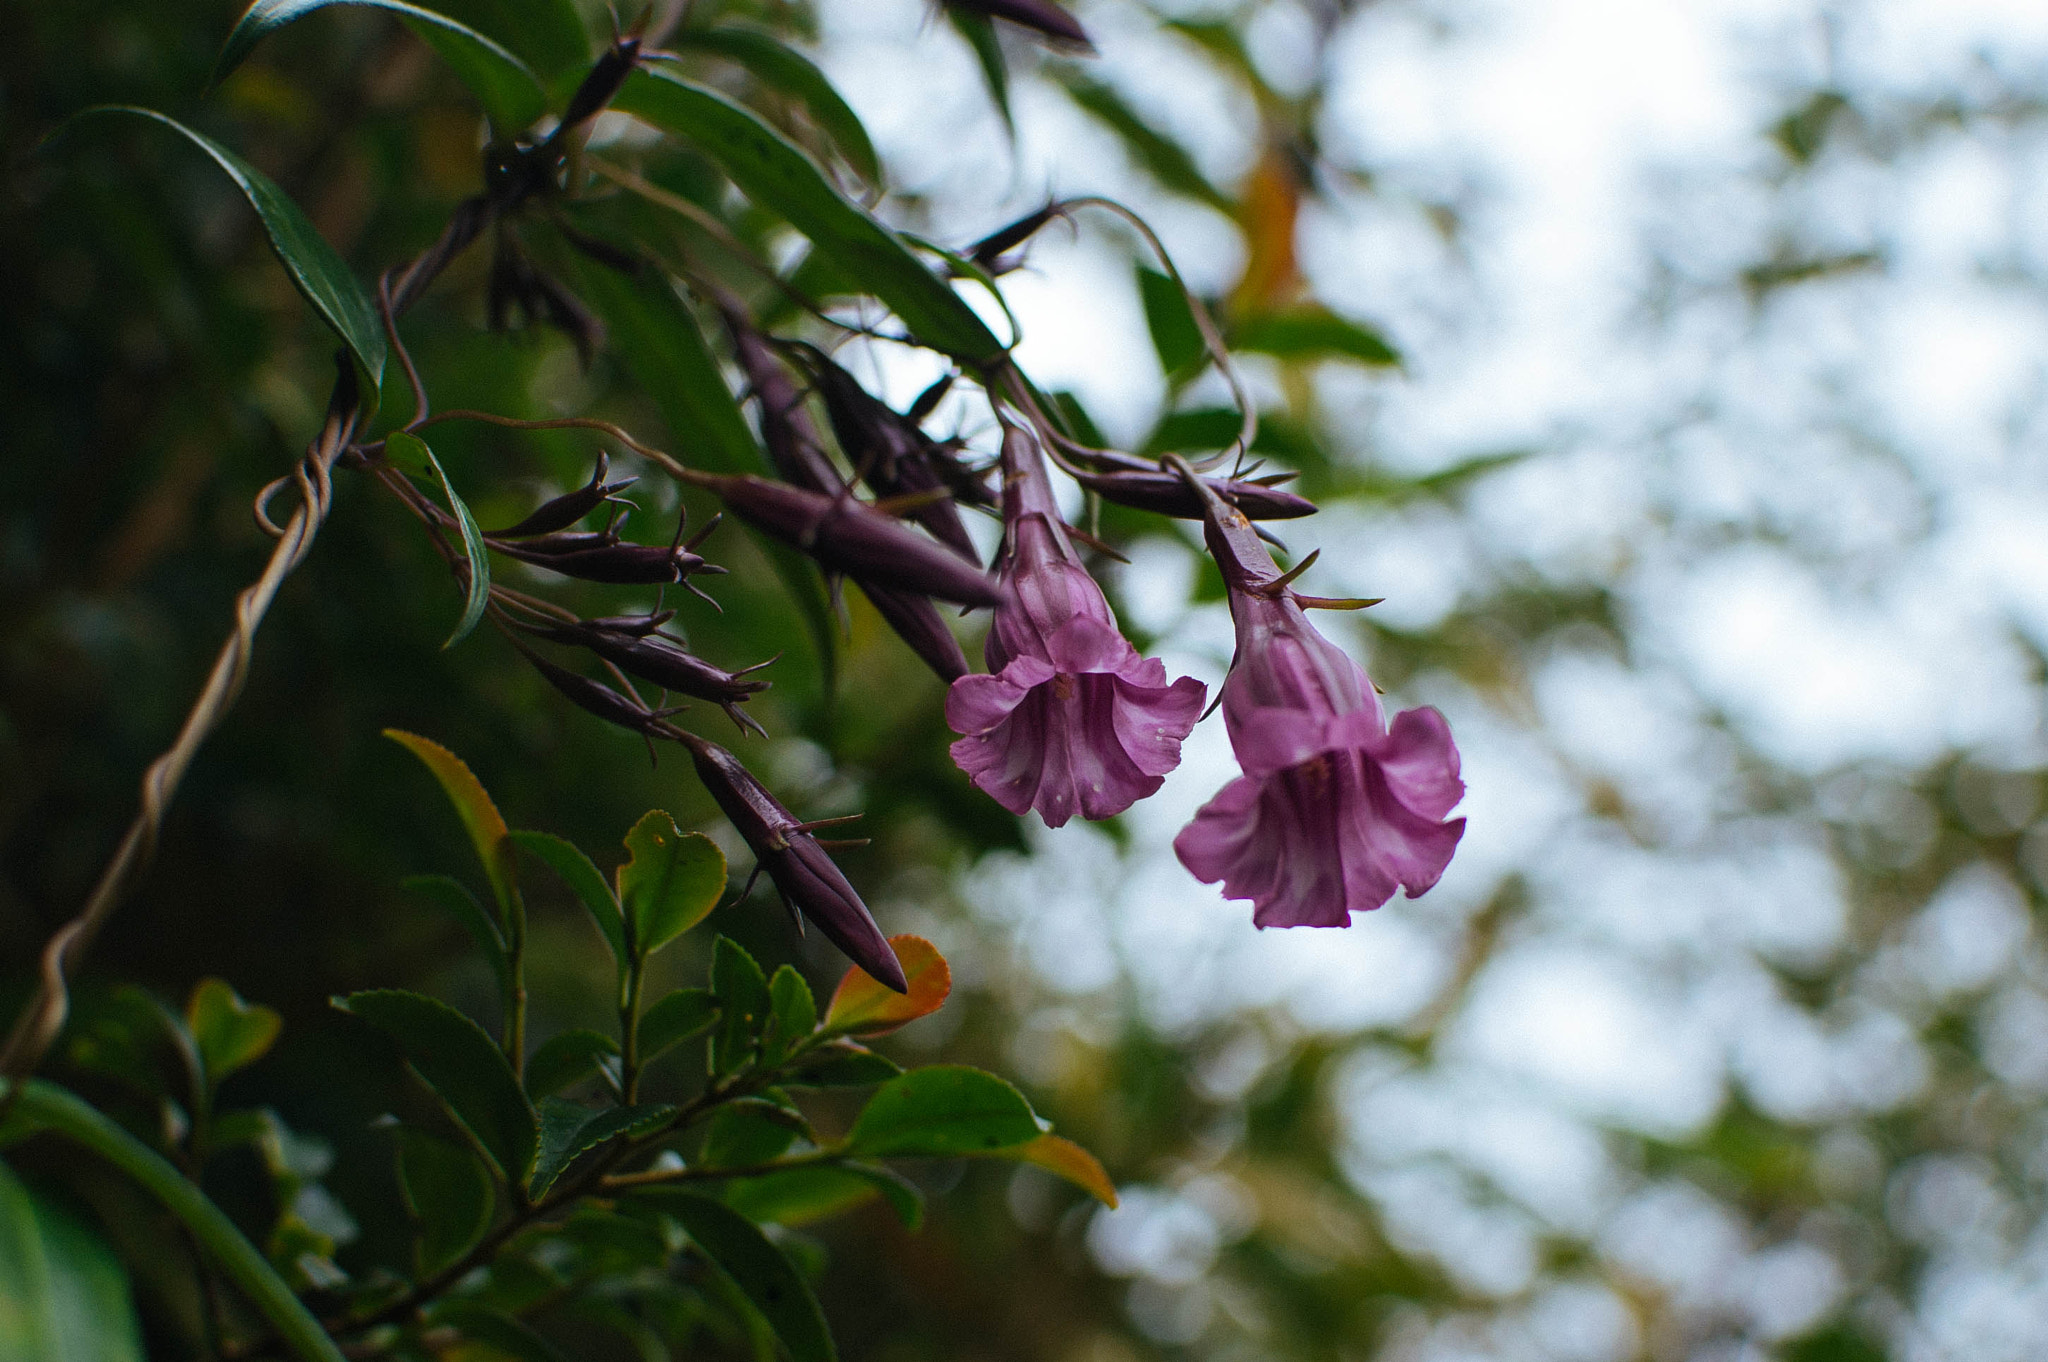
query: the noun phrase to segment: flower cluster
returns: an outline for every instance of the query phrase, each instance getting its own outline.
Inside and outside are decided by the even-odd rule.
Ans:
[[[875,397],[820,346],[763,332],[740,298],[711,283],[698,285],[718,315],[751,397],[768,475],[693,468],[627,440],[679,481],[715,495],[739,521],[814,561],[834,598],[848,581],[946,685],[952,759],[978,788],[1015,815],[1035,811],[1048,826],[1114,817],[1160,789],[1204,710],[1205,686],[1143,655],[1125,636],[1076,543],[1095,542],[1065,522],[1053,493],[1053,462],[1089,494],[1122,508],[1199,522],[1228,594],[1237,650],[1219,700],[1241,772],[1175,838],[1177,856],[1194,876],[1252,904],[1257,926],[1340,926],[1403,890],[1414,897],[1438,882],[1461,839],[1459,755],[1442,714],[1424,707],[1388,719],[1363,668],[1309,625],[1304,607],[1364,604],[1304,597],[1274,562],[1252,522],[1310,516],[1315,504],[1280,485],[1288,475],[1205,476],[1177,457],[1156,460],[1077,444],[1050,418],[1025,379],[1008,367],[947,372],[903,412]],[[653,740],[678,742],[787,900],[879,979],[896,983],[880,931],[821,843],[725,750],[678,726],[672,694],[718,705],[743,731],[766,732],[746,707],[768,680],[700,657],[664,626],[675,611],[583,618],[493,585],[487,611],[550,684],[582,709]],[[727,570],[696,552],[709,530],[662,545],[624,541],[618,511],[631,479],[607,483],[603,460],[587,483],[503,530],[476,533],[465,577],[483,579],[474,557],[484,551],[599,584],[688,589]],[[981,465],[960,440],[935,439],[922,428],[961,380],[978,381],[1004,434],[997,459]],[[1068,209],[1054,203],[969,248],[968,257],[999,273],[1009,251]],[[992,609],[982,674],[973,674],[941,604]],[[1065,37],[1056,6],[959,0],[970,8]],[[985,569],[964,512],[999,514],[1003,535],[993,574]],[[610,678],[600,681],[541,655],[527,640],[581,652]],[[411,494],[423,519],[452,531],[454,521]],[[542,298],[526,307],[568,316],[569,304]],[[651,705],[635,683],[660,689]]]

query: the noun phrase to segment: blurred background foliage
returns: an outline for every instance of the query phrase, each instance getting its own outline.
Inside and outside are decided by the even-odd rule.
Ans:
[[[1442,705],[1466,750],[1473,828],[1444,886],[1335,933],[1262,936],[1163,855],[1172,830],[1224,777],[1213,732],[1162,796],[1104,830],[1025,828],[974,794],[946,758],[941,688],[858,601],[829,694],[799,618],[729,527],[723,615],[691,614],[692,640],[728,665],[784,655],[755,710],[776,737],[743,749],[801,816],[865,810],[874,845],[846,860],[887,930],[929,934],[961,980],[950,1007],[892,1043],[1016,1075],[1040,1110],[1103,1157],[1126,1199],[1114,1214],[1028,1168],[932,1168],[933,1214],[915,1236],[874,1207],[814,1231],[828,1253],[819,1291],[849,1358],[916,1359],[2021,1358],[2048,1352],[2048,971],[2036,930],[2048,878],[2040,719],[2044,668],[2043,300],[2048,298],[2048,40],[2011,15],[1920,30],[1913,6],[1702,5],[1675,40],[1600,10],[1586,34],[1506,8],[1411,0],[1079,5],[1103,57],[1049,55],[1004,31],[1010,141],[972,46],[916,3],[698,1],[692,12],[789,27],[813,40],[893,168],[892,222],[961,245],[1058,191],[1114,191],[1151,215],[1246,360],[1265,418],[1260,449],[1328,508],[1285,537],[1324,550],[1321,590],[1391,598],[1345,636],[1395,698]],[[184,146],[109,126],[30,152],[70,112],[109,100],[160,107],[239,149],[286,188],[363,276],[418,249],[480,177],[476,110],[425,46],[384,15],[328,12],[281,32],[215,96],[200,95],[237,4],[42,0],[0,6],[0,260],[0,955],[17,998],[45,932],[75,909],[132,810],[136,774],[168,741],[267,546],[246,509],[317,425],[330,354],[230,187]],[[211,973],[285,1016],[279,1049],[233,1083],[334,1150],[328,1186],[357,1225],[344,1266],[402,1255],[386,1151],[364,1118],[401,1100],[325,1001],[354,988],[409,985],[488,1010],[484,967],[398,881],[466,864],[460,831],[380,728],[426,733],[466,756],[512,819],[600,848],[650,805],[724,836],[687,766],[569,709],[493,637],[440,651],[460,598],[409,518],[344,474],[331,523],[263,629],[247,693],[191,773],[152,871],[90,960],[80,1025],[124,982],[176,1000]],[[1189,322],[1132,239],[1091,223],[1016,276],[1027,366],[1133,449],[1213,448],[1224,394],[1193,367]],[[629,365],[541,330],[485,331],[482,253],[461,261],[405,324],[440,405],[608,416],[673,449],[691,447]],[[1560,219],[1556,194],[1614,190],[1560,151],[1537,198],[1459,132],[1525,123],[1571,142],[1577,82],[1685,83],[1689,34],[1728,30],[1740,103],[1630,165],[1629,191]],[[1133,564],[1108,570],[1127,625],[1213,684],[1229,635],[1189,537],[1133,515],[1102,515]],[[468,428],[436,446],[487,522],[585,476],[591,440]],[[603,1011],[602,947],[566,901],[537,905],[540,1030]],[[132,1264],[167,1233],[103,1178],[52,1157],[27,1169],[96,1215]],[[840,964],[759,893],[713,926],[828,985]],[[178,1356],[182,1305],[142,1270],[136,1290],[152,1346]],[[886,353],[863,374],[901,405],[931,373]],[[680,152],[640,170],[687,197],[702,179]],[[1616,268],[1567,268],[1589,249],[1555,226],[1607,236]],[[660,535],[676,511],[648,495],[637,531]],[[607,126],[599,154],[635,155],[631,133]]]

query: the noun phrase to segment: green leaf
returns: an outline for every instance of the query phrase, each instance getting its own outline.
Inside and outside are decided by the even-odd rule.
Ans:
[[[990,1156],[1032,1164],[1053,1173],[1081,1188],[1113,1210],[1119,1203],[1115,1188],[1099,1161],[1086,1148],[1048,1131],[1022,1144],[988,1152]]]
[[[557,1097],[549,1097],[540,1104],[540,1144],[529,1191],[535,1199],[541,1198],[576,1159],[614,1138],[649,1133],[676,1115],[677,1108],[666,1104],[642,1104],[626,1107],[612,1107],[594,1111]]]
[[[454,806],[482,862],[504,920],[509,920],[516,891],[508,833],[503,817],[471,770],[448,749],[430,740],[396,729],[385,729],[384,735],[413,752],[430,770]]]
[[[434,998],[399,990],[371,990],[334,1000],[335,1005],[376,1027],[393,1040],[406,1060],[496,1163],[509,1181],[522,1181],[534,1160],[538,1139],[537,1117],[500,1049],[474,1021]]]
[[[878,1195],[887,1200],[907,1229],[917,1229],[923,1217],[923,1194],[914,1184],[882,1166],[848,1164],[844,1165],[802,1167],[735,1180],[723,1188],[724,1202],[752,1220],[798,1226],[835,1216],[871,1200]]]
[[[899,1066],[884,1056],[846,1042],[813,1051],[802,1068],[783,1080],[790,1087],[851,1087],[872,1086],[889,1081],[904,1072]]]
[[[987,16],[973,11],[961,4],[943,6],[947,19],[968,43],[975,56],[990,98],[1014,142],[1015,126],[1009,95],[1009,80],[1006,59],[992,21]]]
[[[509,1357],[521,1362],[575,1362],[572,1358],[531,1327],[513,1316],[469,1301],[456,1301],[435,1309],[433,1322],[451,1328],[463,1338],[485,1345],[491,1357]],[[471,1350],[457,1349],[461,1356],[471,1356]]]
[[[817,124],[831,139],[853,170],[868,184],[880,188],[882,178],[878,157],[863,124],[822,72],[812,61],[763,32],[738,28],[684,30],[671,40],[671,47],[712,52],[739,63],[759,80],[803,104]]]
[[[1043,1130],[1026,1099],[1012,1085],[993,1075],[967,1066],[935,1066],[909,1071],[880,1088],[857,1119],[845,1142],[849,1152],[873,1156],[951,1156],[985,1153],[1034,1140]]]
[[[771,1001],[766,977],[752,957],[732,939],[720,935],[715,942],[711,975],[711,991],[722,1012],[722,1025],[714,1037],[712,1048],[712,1066],[714,1074],[725,1074],[741,1066],[750,1057],[756,1038],[771,1016]]]
[[[765,474],[770,466],[692,312],[668,286],[645,287],[591,260],[564,261],[580,283],[580,292],[609,326],[614,348],[639,387],[654,397],[670,430],[691,437],[695,462],[716,472]],[[837,626],[823,580],[815,564],[796,549],[750,528],[749,537],[771,562],[799,610],[818,654],[828,695],[832,689],[837,650]]]
[[[92,1359],[96,1362],[143,1362],[139,1327],[123,1266],[96,1232],[69,1214],[31,1192],[0,1163],[0,1362],[41,1362],[45,1359]]]
[[[199,1050],[184,1022],[151,993],[132,985],[125,985],[80,1012],[70,1032],[65,1057],[81,1068],[113,1079],[152,1099],[183,1091],[188,1078],[196,1077]],[[173,1069],[164,1063],[166,1049],[176,1054],[180,1067]]]
[[[538,1047],[525,1065],[524,1076],[527,1095],[534,1101],[553,1095],[603,1070],[606,1060],[620,1054],[619,1045],[612,1037],[586,1027],[560,1032]]]
[[[699,1166],[714,1169],[746,1168],[767,1163],[781,1156],[794,1141],[798,1133],[787,1120],[777,1119],[771,1104],[727,1105],[719,1110],[708,1124],[704,1140],[695,1163]]]
[[[1181,287],[1169,276],[1140,265],[1136,271],[1138,286],[1149,331],[1163,370],[1171,378],[1181,375],[1204,357],[1204,341]]]
[[[478,524],[466,503],[456,492],[448,476],[429,447],[417,437],[402,431],[393,431],[386,438],[387,455],[402,463],[413,463],[423,460],[439,481],[451,512],[456,520],[463,545],[468,573],[467,597],[462,615],[452,634],[441,646],[449,649],[469,634],[481,619],[490,599],[490,571],[488,551]]]
[[[400,887],[428,899],[444,910],[462,926],[491,966],[504,1004],[510,1007],[512,988],[510,965],[504,941],[497,924],[465,885],[447,875],[412,876],[401,881]]]
[[[703,989],[680,989],[672,992],[648,1008],[639,1019],[637,1035],[638,1060],[643,1067],[692,1036],[710,1028],[719,1018],[719,1005],[711,993]]]
[[[286,1347],[311,1362],[344,1362],[342,1354],[314,1316],[221,1210],[169,1162],[102,1113],[61,1087],[34,1078],[21,1084],[13,1108],[14,1121],[50,1129],[98,1154],[140,1184],[192,1233],[193,1238],[272,1327]]]
[[[616,1276],[665,1267],[673,1254],[674,1237],[656,1210],[628,1201],[619,1212],[586,1204],[578,1205],[560,1229],[558,1241],[574,1246],[579,1262],[574,1266],[585,1281],[601,1276]]]
[[[1342,317],[1322,307],[1312,305],[1257,315],[1236,322],[1225,337],[1231,350],[1263,353],[1287,360],[1350,359],[1372,366],[1397,366],[1402,362],[1399,352],[1378,332]]]
[[[186,1007],[186,1021],[204,1065],[207,1084],[215,1087],[225,1078],[259,1059],[274,1044],[283,1022],[278,1012],[266,1006],[246,1004],[224,980],[210,977],[202,980],[191,994]]]
[[[591,859],[579,848],[564,838],[538,831],[515,830],[507,833],[513,844],[543,862],[564,881],[587,910],[610,949],[623,981],[630,958],[625,935],[623,911],[613,890]]]
[[[818,1022],[816,1001],[807,983],[793,966],[785,964],[777,969],[770,983],[771,1014],[774,1020],[774,1034],[771,1050],[776,1055],[786,1054],[802,1039],[816,1030]]]
[[[750,1219],[717,1200],[668,1187],[643,1193],[680,1224],[707,1258],[721,1270],[769,1323],[795,1362],[833,1362],[837,1355],[825,1319],[809,1287],[789,1261]]]
[[[754,203],[782,216],[824,253],[834,258],[893,310],[920,342],[973,365],[998,359],[1002,346],[972,308],[926,267],[892,231],[840,194],[808,156],[751,112],[716,93],[667,74],[640,69],[632,73],[614,106],[693,143],[713,158]]]
[[[681,833],[670,814],[656,809],[645,814],[623,839],[630,859],[616,871],[616,888],[628,928],[628,940],[639,959],[646,958],[709,916],[724,891],[727,871],[723,852],[702,833]]]
[[[1167,189],[1202,202],[1235,219],[1237,208],[1232,199],[1209,182],[1185,147],[1150,125],[1111,87],[1072,72],[1063,78],[1069,95],[1077,105],[1118,136],[1136,164]]]
[[[268,34],[316,10],[336,4],[354,4],[386,10],[402,17],[413,31],[431,46],[481,102],[494,124],[505,133],[520,131],[546,112],[546,98],[533,72],[516,56],[495,41],[448,16],[399,0],[255,0],[232,29],[217,59],[209,84],[217,87]]]
[[[494,1207],[493,1187],[489,1171],[470,1150],[408,1126],[398,1129],[398,1165],[401,1193],[417,1227],[417,1274],[424,1279],[457,1261],[479,1241],[490,1224]]]
[[[175,130],[207,154],[228,174],[258,214],[273,250],[298,290],[349,349],[359,371],[367,406],[375,408],[387,351],[385,336],[376,306],[343,261],[291,199],[269,179],[230,150],[172,118],[147,108],[108,104],[80,111],[71,121],[97,115],[125,114],[151,120]]]

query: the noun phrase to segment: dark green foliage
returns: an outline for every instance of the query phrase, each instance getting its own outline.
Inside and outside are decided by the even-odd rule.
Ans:
[[[537,1116],[501,1051],[475,1022],[435,999],[402,990],[370,990],[335,999],[335,1005],[384,1032],[407,1062],[510,1181],[523,1181],[531,1167],[538,1144]]]
[[[257,213],[274,252],[299,291],[350,350],[374,407],[386,357],[386,340],[372,302],[349,269],[292,199],[267,177],[234,152],[176,120],[152,110],[124,105],[84,111],[92,115],[127,115],[152,120],[176,131],[204,152],[231,178]]]

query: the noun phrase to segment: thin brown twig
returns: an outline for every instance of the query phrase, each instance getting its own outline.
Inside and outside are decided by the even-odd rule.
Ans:
[[[36,992],[17,1017],[0,1051],[0,1074],[16,1080],[33,1072],[62,1028],[69,1011],[68,978],[71,970],[154,854],[169,805],[202,745],[220,723],[245,684],[257,631],[284,581],[306,559],[331,507],[333,466],[349,448],[363,418],[361,396],[351,359],[343,352],[322,427],[290,477],[299,492],[299,504],[283,527],[270,520],[266,507],[284,478],[264,487],[255,504],[257,521],[278,539],[261,575],[236,597],[234,630],[221,646],[207,680],[170,747],[147,768],[140,782],[140,807],[78,914],[54,931],[42,951]],[[508,204],[478,197],[459,206],[437,241],[380,289],[392,317],[409,307],[449,262]],[[15,1082],[0,1103],[2,1110],[22,1088]]]

